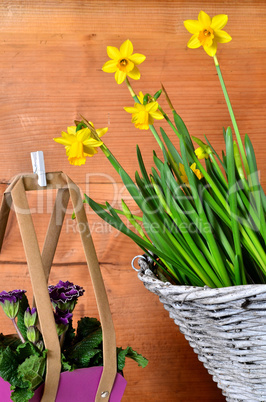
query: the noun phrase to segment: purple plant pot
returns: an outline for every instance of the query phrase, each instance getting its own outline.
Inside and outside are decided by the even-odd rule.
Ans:
[[[92,367],[90,368],[78,369],[74,371],[61,373],[58,390],[56,398],[56,402],[71,402],[75,401],[82,402],[90,402],[94,401],[102,373],[103,367]],[[121,374],[117,374],[109,400],[109,402],[120,402],[122,398],[127,382]],[[10,384],[1,378],[0,379],[0,390],[1,400],[6,402],[11,401],[11,397]],[[35,392],[34,397],[30,399],[30,402],[40,402],[42,396],[44,384],[42,384]]]

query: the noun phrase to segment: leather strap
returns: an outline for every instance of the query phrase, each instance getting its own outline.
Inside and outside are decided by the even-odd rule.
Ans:
[[[47,287],[42,260],[36,235],[32,219],[30,212],[23,182],[23,178],[19,178],[11,193],[22,239],[27,261],[36,305],[38,312],[39,322],[46,350],[48,348],[47,359],[47,367],[45,385],[42,402],[50,402],[55,400],[60,376],[61,366],[61,358],[60,347],[54,319],[53,312]]]

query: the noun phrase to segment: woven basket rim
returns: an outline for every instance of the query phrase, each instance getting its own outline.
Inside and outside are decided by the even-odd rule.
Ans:
[[[157,278],[151,270],[141,267],[138,271],[138,277],[144,284],[146,283],[153,284],[154,288],[156,288],[157,292],[163,295],[165,289],[167,290],[167,294],[175,296],[176,301],[185,301],[199,300],[205,304],[218,304],[230,301],[255,297],[266,292],[266,284],[254,284],[242,285],[218,288],[210,288],[206,286],[202,287],[183,285],[174,285],[169,282],[164,282]]]

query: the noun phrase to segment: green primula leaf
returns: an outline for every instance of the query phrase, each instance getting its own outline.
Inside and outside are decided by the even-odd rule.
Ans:
[[[24,323],[24,314],[26,310],[29,306],[28,300],[25,294],[23,294],[23,296],[20,302],[19,311],[17,317],[17,324],[20,331],[22,335],[25,340],[27,339],[27,329]]]
[[[102,332],[101,327],[90,334],[70,348],[66,353],[66,358],[71,364],[75,364],[79,368],[88,367],[91,359],[97,354],[101,351],[102,336]]]
[[[83,368],[90,367],[92,358],[93,358],[101,352],[101,350],[99,349],[92,349],[88,350],[85,346],[83,349],[80,349],[74,353],[73,353],[69,356],[69,360],[74,362],[72,364],[74,365],[75,363],[76,368]]]
[[[26,341],[25,343],[19,345],[16,350],[17,352],[17,361],[19,364],[23,363],[25,359],[26,359],[32,355],[41,356],[42,354],[38,348],[32,343],[30,341]]]
[[[0,377],[11,384],[14,387],[19,386],[17,387],[26,388],[28,383],[24,383],[22,379],[18,377],[18,365],[16,353],[8,346],[6,349],[1,351],[0,354]]]
[[[3,335],[1,332],[0,337],[0,350],[3,349],[5,349],[9,345],[12,350],[16,350],[16,349],[21,343],[20,339],[15,335]]]
[[[34,396],[34,392],[28,388],[16,388],[11,394],[11,400],[15,402],[23,402],[28,401]]]
[[[23,363],[19,365],[18,369],[18,373],[21,378],[25,381],[28,381],[30,384],[30,388],[31,390],[35,390],[44,380],[44,374],[46,365],[46,361],[45,357],[41,356],[33,355],[29,357],[28,357]]]
[[[61,371],[63,372],[68,371],[72,371],[76,369],[76,366],[74,364],[70,364],[63,353],[61,353],[61,364],[62,366]]]
[[[79,341],[91,334],[93,332],[101,328],[101,324],[100,323],[96,318],[84,317],[82,319],[78,321],[77,332],[77,340]]]
[[[140,354],[139,354],[130,347],[127,347],[127,348],[123,350],[122,348],[117,348],[117,359],[118,371],[122,371],[124,369],[125,363],[125,358],[128,357],[132,359],[137,362],[140,367],[146,367],[148,363],[148,360]]]
[[[89,367],[90,365],[90,367],[95,366],[103,366],[103,353],[101,348],[98,353],[93,356],[93,357],[90,361]]]

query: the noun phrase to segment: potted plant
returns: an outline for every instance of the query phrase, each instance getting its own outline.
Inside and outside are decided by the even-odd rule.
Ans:
[[[102,334],[101,324],[96,318],[84,317],[79,320],[76,329],[72,325],[73,312],[78,300],[84,293],[83,288],[68,281],[64,282],[60,280],[57,285],[48,287],[51,302],[53,306],[57,332],[59,337],[61,348],[61,377],[56,401],[70,400],[79,397],[79,400],[92,400],[92,396],[97,388],[103,365]],[[16,336],[0,334],[0,386],[1,398],[5,401],[40,401],[42,394],[45,377],[47,351],[44,347],[42,335],[38,327],[38,316],[36,307],[30,308],[24,290],[14,290],[8,292],[4,291],[0,292],[0,303],[7,317],[11,319],[16,330]],[[110,400],[117,401],[121,399],[126,383],[122,376],[126,357],[133,359],[142,367],[146,366],[147,360],[129,347],[125,349],[117,348],[117,371],[121,376],[117,377]],[[77,395],[77,383],[82,394]]]
[[[85,163],[87,156],[93,156],[99,147],[120,175],[123,182],[142,213],[141,216],[135,216],[122,199],[122,210],[114,209],[110,204],[100,205],[85,194],[85,200],[95,212],[107,222],[131,238],[144,252],[145,256],[138,256],[140,268],[137,276],[149,290],[157,294],[194,349],[229,401],[266,401],[266,393],[264,345],[266,324],[264,313],[266,298],[266,225],[265,221],[266,203],[265,193],[260,185],[254,149],[248,136],[242,141],[217,58],[217,44],[231,41],[230,35],[223,30],[229,18],[225,15],[217,15],[212,18],[201,10],[197,20],[188,20],[184,22],[185,27],[192,35],[188,43],[189,48],[203,48],[213,59],[234,129],[235,140],[231,128],[221,129],[221,136],[224,140],[225,150],[220,156],[206,137],[201,139],[190,136],[185,124],[176,111],[164,87],[153,95],[140,93],[136,96],[127,77],[137,80],[141,77],[138,67],[145,59],[144,55],[133,53],[133,45],[128,39],[119,48],[108,46],[107,51],[110,60],[104,64],[103,71],[115,74],[115,79],[118,84],[125,82],[134,100],[134,106],[125,107],[125,111],[132,114],[132,122],[138,130],[150,129],[161,149],[161,155],[154,154],[154,164],[151,173],[147,172],[139,146],[137,152],[140,173],[136,172],[134,181],[126,172],[100,138],[108,129],[95,130],[93,124],[83,117],[56,141],[64,145],[70,163],[76,165]],[[153,124],[155,120],[165,119],[173,133],[179,140],[180,152],[164,129],[160,127],[160,134]],[[172,119],[157,101],[161,93],[165,96],[172,114]],[[135,230],[131,230],[125,223],[123,215]]]

